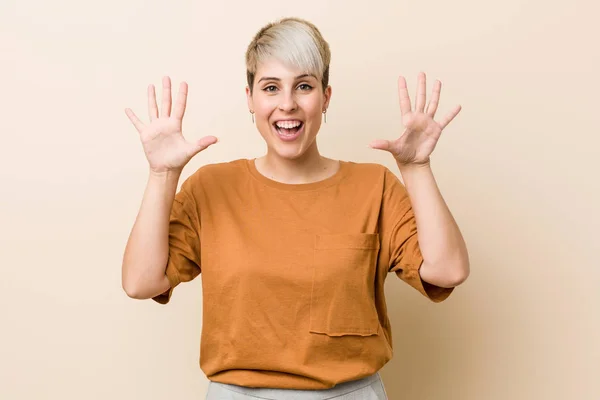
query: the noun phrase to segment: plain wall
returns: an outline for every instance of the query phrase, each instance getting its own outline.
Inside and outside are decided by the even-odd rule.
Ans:
[[[600,296],[599,227],[600,182],[598,113],[599,73],[597,2],[590,1],[552,2],[538,0],[476,1],[256,1],[82,1],[2,0],[0,7],[1,92],[0,96],[1,262],[0,399],[202,399],[208,383],[198,364],[201,323],[201,277],[177,288],[169,305],[129,299],[120,287],[122,253],[141,201],[148,173],[139,137],[122,110],[128,106],[146,120],[146,86],[170,74],[175,88],[185,79],[190,89],[183,134],[192,139],[215,134],[221,141],[192,160],[185,169],[182,181],[203,164],[261,156],[266,149],[246,106],[244,52],[254,33],[266,23],[284,16],[298,16],[316,23],[331,46],[332,103],[317,141],[323,154],[333,158],[383,164],[399,173],[390,154],[366,147],[373,138],[397,138],[402,131],[397,92],[397,75],[406,76],[413,105],[418,71],[427,72],[429,98],[434,78],[443,82],[439,119],[458,103],[464,109],[446,129],[432,156],[432,167],[441,190],[469,245],[472,273],[445,303],[433,304],[391,274],[385,287],[394,333],[395,358],[381,371],[390,399],[503,399],[600,399]]]

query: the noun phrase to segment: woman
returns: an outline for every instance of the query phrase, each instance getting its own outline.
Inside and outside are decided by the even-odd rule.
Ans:
[[[188,178],[176,194],[180,173],[191,157],[218,141],[211,135],[191,144],[182,137],[181,126],[186,106],[187,84],[181,84],[172,109],[170,79],[164,77],[162,107],[159,115],[154,88],[149,86],[149,124],[142,123],[129,108],[125,112],[138,130],[150,168],[148,184],[124,254],[122,284],[129,297],[167,303],[176,285],[193,279],[202,272],[203,312],[200,365],[210,381],[208,399],[266,398],[271,399],[382,399],[387,398],[378,372],[392,357],[391,331],[384,296],[384,280],[391,271],[433,301],[442,302],[469,274],[468,254],[461,234],[438,190],[428,161],[443,128],[460,112],[459,107],[438,123],[434,119],[442,84],[437,80],[429,105],[425,109],[425,75],[420,75],[415,107],[412,111],[404,77],[399,80],[400,105],[405,131],[396,141],[376,140],[370,147],[387,151],[394,157],[405,184],[384,166],[333,160],[319,154],[316,138],[333,94],[328,84],[330,52],[318,29],[306,20],[288,18],[263,27],[249,45],[246,56],[248,84],[246,89],[249,111],[268,147],[267,154],[257,159],[245,159],[203,166]]]

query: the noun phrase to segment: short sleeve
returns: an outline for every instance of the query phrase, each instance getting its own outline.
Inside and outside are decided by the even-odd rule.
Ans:
[[[170,288],[165,292],[152,298],[160,304],[165,304],[169,302],[174,288],[178,285],[183,282],[191,281],[200,274],[201,270],[200,259],[200,224],[199,211],[195,200],[188,187],[190,185],[189,181],[182,185],[182,189],[175,197],[170,215],[169,226],[169,253],[166,271],[166,275],[170,283]]]
[[[389,258],[388,271],[395,272],[398,277],[428,298],[434,302],[440,302],[444,300],[450,295],[454,288],[445,288],[430,284],[422,280],[419,272],[423,259],[418,242],[417,227],[414,214],[407,191],[396,175],[386,168],[385,185],[382,208],[383,229],[387,231],[384,238],[387,242],[385,247],[388,251]]]

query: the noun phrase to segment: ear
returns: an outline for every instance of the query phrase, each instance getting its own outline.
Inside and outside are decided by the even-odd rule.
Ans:
[[[252,95],[248,86],[246,86],[246,90],[247,102],[249,110],[250,111],[254,111],[253,100]]]
[[[324,94],[325,99],[323,107],[324,111],[328,109],[329,107],[331,97],[332,93],[332,90],[331,86],[329,86],[325,89]]]

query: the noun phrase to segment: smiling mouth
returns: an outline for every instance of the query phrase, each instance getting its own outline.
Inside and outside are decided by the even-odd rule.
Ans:
[[[294,121],[278,121],[272,124],[274,131],[276,135],[281,141],[291,143],[289,142],[294,142],[303,135],[305,123],[301,121],[296,120]]]
[[[282,124],[274,123],[273,125],[275,129],[280,135],[285,136],[293,137],[294,136],[301,130],[305,123],[301,122],[297,122],[295,123],[286,123]]]

